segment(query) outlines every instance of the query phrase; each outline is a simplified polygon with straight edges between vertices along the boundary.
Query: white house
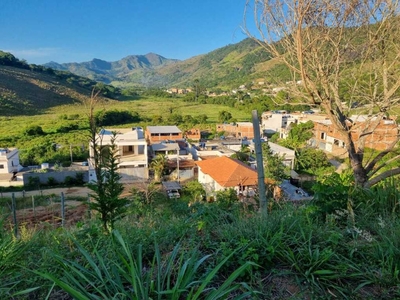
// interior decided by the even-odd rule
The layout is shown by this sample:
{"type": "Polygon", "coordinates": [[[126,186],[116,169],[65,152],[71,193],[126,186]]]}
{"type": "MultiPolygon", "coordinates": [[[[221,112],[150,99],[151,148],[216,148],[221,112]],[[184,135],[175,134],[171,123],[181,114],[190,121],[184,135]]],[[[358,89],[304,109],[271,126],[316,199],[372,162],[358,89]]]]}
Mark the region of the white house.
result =
{"type": "MultiPolygon", "coordinates": [[[[122,177],[122,181],[140,181],[148,179],[148,156],[147,143],[144,137],[143,129],[140,127],[133,127],[135,128],[123,129],[102,129],[98,137],[99,143],[98,147],[103,147],[111,144],[111,140],[114,131],[117,132],[115,143],[118,148],[118,156],[119,170],[118,170],[122,177]]],[[[97,181],[93,166],[93,149],[90,147],[89,174],[89,181],[97,181]]]]}
{"type": "MultiPolygon", "coordinates": [[[[268,141],[268,144],[273,154],[278,154],[283,160],[283,164],[290,168],[291,170],[294,168],[295,158],[295,151],[293,150],[268,141]]],[[[251,143],[249,147],[252,153],[256,152],[255,151],[254,143],[251,143]]]]}
{"type": "Polygon", "coordinates": [[[11,173],[18,172],[23,168],[20,164],[19,157],[19,150],[16,148],[0,148],[0,174],[6,174],[11,173]]]}
{"type": "Polygon", "coordinates": [[[261,126],[263,131],[268,134],[271,134],[275,133],[280,132],[281,128],[285,128],[288,126],[292,123],[296,123],[298,122],[296,117],[290,114],[285,113],[265,112],[264,112],[261,117],[261,126]]]}
{"type": "Polygon", "coordinates": [[[258,179],[258,175],[256,171],[245,164],[237,160],[224,156],[195,162],[198,166],[198,180],[205,189],[207,196],[214,195],[216,191],[227,190],[225,189],[233,188],[239,193],[250,195],[252,194],[257,186],[258,179]]]}

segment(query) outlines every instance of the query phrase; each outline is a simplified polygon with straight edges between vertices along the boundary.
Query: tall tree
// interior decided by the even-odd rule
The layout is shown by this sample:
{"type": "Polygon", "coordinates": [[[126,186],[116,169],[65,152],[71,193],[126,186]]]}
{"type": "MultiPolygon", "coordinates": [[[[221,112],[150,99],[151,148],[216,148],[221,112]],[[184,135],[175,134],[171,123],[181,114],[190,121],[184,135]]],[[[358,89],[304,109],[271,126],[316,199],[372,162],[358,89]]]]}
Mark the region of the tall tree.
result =
{"type": "Polygon", "coordinates": [[[89,188],[95,192],[91,196],[96,200],[90,203],[90,207],[100,213],[100,217],[105,231],[113,230],[115,221],[123,217],[126,211],[126,206],[128,203],[128,199],[120,197],[124,189],[123,184],[120,182],[121,176],[118,172],[118,148],[115,142],[117,133],[113,132],[111,139],[111,144],[106,146],[107,151],[100,151],[101,157],[98,167],[100,169],[96,173],[98,174],[97,181],[89,184],[89,188]]]}
{"type": "Polygon", "coordinates": [[[120,176],[117,172],[118,168],[118,163],[117,148],[115,142],[116,134],[114,133],[109,147],[104,148],[102,144],[102,136],[100,133],[100,129],[96,121],[95,110],[102,100],[100,96],[101,90],[97,90],[93,88],[90,98],[82,99],[88,111],[90,155],[90,165],[95,171],[96,180],[89,183],[89,188],[95,192],[91,195],[96,201],[90,203],[91,208],[99,212],[103,227],[106,232],[113,229],[115,221],[123,216],[127,202],[127,199],[119,199],[124,187],[120,182],[120,176]]]}
{"type": "MultiPolygon", "coordinates": [[[[257,26],[257,32],[246,32],[261,44],[274,58],[289,68],[293,81],[291,92],[297,97],[301,97],[305,103],[320,106],[328,116],[334,128],[342,134],[348,154],[356,184],[367,188],[390,176],[400,174],[400,167],[385,170],[386,164],[381,164],[382,158],[392,151],[398,143],[399,135],[393,136],[393,142],[384,150],[371,157],[364,154],[366,140],[399,102],[400,74],[398,70],[400,65],[400,31],[399,0],[378,0],[374,1],[348,0],[247,0],[245,17],[251,9],[257,26]],[[367,103],[369,118],[364,122],[359,122],[348,118],[353,102],[367,103]],[[295,84],[301,80],[301,85],[295,84]]],[[[400,158],[397,154],[392,160],[400,158]]]]}
{"type": "Polygon", "coordinates": [[[199,79],[195,79],[193,83],[193,90],[195,97],[195,101],[197,102],[199,98],[200,95],[204,92],[204,88],[200,83],[199,79]]]}

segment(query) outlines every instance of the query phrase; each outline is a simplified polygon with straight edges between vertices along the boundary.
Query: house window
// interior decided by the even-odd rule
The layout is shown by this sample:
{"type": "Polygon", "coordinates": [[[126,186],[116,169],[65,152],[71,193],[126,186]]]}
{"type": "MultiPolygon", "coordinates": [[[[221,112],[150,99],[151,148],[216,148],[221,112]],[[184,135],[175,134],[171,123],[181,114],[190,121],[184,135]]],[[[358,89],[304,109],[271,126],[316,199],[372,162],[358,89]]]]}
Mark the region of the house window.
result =
{"type": "Polygon", "coordinates": [[[0,167],[0,169],[4,169],[4,165],[1,164],[0,167]]]}
{"type": "Polygon", "coordinates": [[[334,144],[335,146],[339,146],[339,140],[335,139],[334,140],[334,144]]]}
{"type": "Polygon", "coordinates": [[[128,146],[128,150],[129,152],[133,152],[133,146],[128,146]]]}
{"type": "Polygon", "coordinates": [[[325,132],[321,132],[321,135],[320,136],[322,140],[325,140],[326,138],[326,133],[325,132]]]}

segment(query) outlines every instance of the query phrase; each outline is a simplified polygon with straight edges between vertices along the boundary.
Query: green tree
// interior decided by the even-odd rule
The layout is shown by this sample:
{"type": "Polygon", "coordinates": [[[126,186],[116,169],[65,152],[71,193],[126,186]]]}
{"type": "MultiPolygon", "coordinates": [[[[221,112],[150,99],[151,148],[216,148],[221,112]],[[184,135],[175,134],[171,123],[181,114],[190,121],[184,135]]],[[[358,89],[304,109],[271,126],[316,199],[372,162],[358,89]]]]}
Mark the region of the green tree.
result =
{"type": "Polygon", "coordinates": [[[152,122],[151,120],[152,124],[157,125],[159,125],[163,123],[163,117],[160,115],[153,115],[152,120],[152,122]]]}
{"type": "Polygon", "coordinates": [[[178,125],[183,123],[183,118],[181,114],[177,113],[173,113],[169,115],[167,119],[170,124],[178,125]]]}
{"type": "Polygon", "coordinates": [[[203,196],[207,195],[206,194],[206,193],[203,186],[196,180],[192,180],[194,181],[190,181],[184,185],[184,192],[190,195],[192,199],[193,200],[197,201],[202,200],[203,196]]]}
{"type": "Polygon", "coordinates": [[[305,144],[313,135],[312,129],[314,128],[314,123],[311,121],[309,121],[305,123],[296,124],[294,123],[290,124],[290,130],[287,138],[281,141],[282,145],[291,149],[296,150],[305,145],[305,144]]]}
{"type": "Polygon", "coordinates": [[[250,155],[250,149],[248,145],[242,144],[241,147],[240,151],[238,151],[231,156],[232,158],[236,159],[245,163],[247,163],[250,155]]]}
{"type": "Polygon", "coordinates": [[[283,163],[283,159],[276,153],[274,154],[271,149],[268,143],[266,142],[262,144],[262,152],[264,163],[264,172],[266,177],[274,180],[278,182],[279,182],[288,177],[287,172],[287,168],[283,163]]]}
{"type": "Polygon", "coordinates": [[[197,121],[197,123],[202,124],[206,124],[207,122],[208,116],[205,114],[201,114],[195,117],[195,118],[197,121]]]}
{"type": "Polygon", "coordinates": [[[227,122],[232,119],[232,116],[230,112],[223,110],[224,111],[220,111],[218,117],[219,122],[223,123],[226,122],[227,122]]]}
{"type": "Polygon", "coordinates": [[[100,212],[100,218],[102,222],[104,230],[108,232],[114,228],[114,223],[123,217],[127,210],[126,206],[129,201],[125,198],[120,198],[124,188],[122,183],[120,182],[121,176],[118,172],[118,149],[116,143],[116,133],[114,132],[111,138],[111,143],[108,148],[109,151],[103,151],[101,157],[98,167],[99,167],[98,175],[96,183],[89,183],[88,187],[94,192],[91,196],[96,200],[90,203],[90,208],[100,212]]]}
{"type": "Polygon", "coordinates": [[[91,208],[98,211],[103,225],[104,231],[108,232],[113,229],[115,221],[123,217],[125,213],[128,200],[120,197],[123,190],[123,186],[120,182],[120,176],[117,171],[118,167],[117,147],[115,143],[116,133],[113,133],[111,144],[107,149],[109,150],[104,152],[99,135],[99,130],[95,115],[95,109],[102,99],[98,97],[102,90],[93,89],[90,97],[84,99],[84,104],[88,110],[89,135],[90,147],[92,152],[90,157],[96,176],[96,182],[89,182],[89,187],[93,192],[92,196],[96,201],[90,204],[91,208]]]}
{"type": "Polygon", "coordinates": [[[150,164],[150,169],[154,171],[154,180],[156,181],[160,181],[162,176],[164,173],[166,169],[167,165],[167,159],[165,155],[158,154],[152,161],[150,164]]]}
{"type": "MultiPolygon", "coordinates": [[[[251,8],[258,32],[254,34],[248,31],[249,36],[253,37],[276,62],[290,71],[291,83],[286,85],[288,93],[299,99],[302,103],[320,107],[327,115],[333,129],[340,133],[344,141],[356,185],[369,188],[388,177],[400,174],[400,165],[388,167],[383,158],[395,150],[400,138],[398,133],[392,137],[393,141],[382,151],[377,151],[373,156],[365,155],[367,141],[391,111],[399,105],[400,81],[399,63],[400,59],[399,42],[400,31],[399,2],[395,0],[359,1],[338,0],[334,1],[260,0],[248,0],[245,8],[251,8]],[[369,105],[365,109],[367,116],[362,127],[357,119],[352,120],[347,117],[351,114],[351,105],[346,104],[352,101],[360,101],[369,105]],[[261,33],[263,40],[258,39],[261,33]]],[[[398,160],[400,155],[396,154],[398,160]]]]}
{"type": "Polygon", "coordinates": [[[296,171],[309,173],[310,174],[317,175],[323,170],[329,170],[333,171],[334,167],[329,163],[327,155],[322,151],[317,149],[311,148],[304,148],[299,150],[296,154],[296,171]]]}
{"type": "Polygon", "coordinates": [[[28,127],[24,130],[24,134],[28,136],[43,135],[45,134],[41,126],[37,125],[33,125],[28,127]]]}
{"type": "Polygon", "coordinates": [[[201,95],[204,93],[205,89],[200,83],[201,82],[197,79],[195,79],[193,83],[193,90],[195,98],[196,103],[201,95]]]}

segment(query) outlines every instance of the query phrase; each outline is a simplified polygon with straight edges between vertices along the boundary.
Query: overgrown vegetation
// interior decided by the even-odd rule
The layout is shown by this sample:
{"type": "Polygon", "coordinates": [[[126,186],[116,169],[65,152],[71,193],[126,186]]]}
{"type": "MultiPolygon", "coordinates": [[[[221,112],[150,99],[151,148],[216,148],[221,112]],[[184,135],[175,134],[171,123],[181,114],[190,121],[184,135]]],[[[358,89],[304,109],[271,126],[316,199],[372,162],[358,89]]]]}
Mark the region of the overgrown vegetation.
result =
{"type": "Polygon", "coordinates": [[[114,98],[118,97],[121,93],[120,89],[116,88],[112,85],[100,84],[96,81],[88,79],[89,78],[79,76],[67,71],[56,70],[41,65],[29,64],[25,60],[20,60],[10,53],[4,52],[0,50],[0,65],[13,67],[28,70],[39,73],[43,73],[52,76],[58,80],[62,80],[69,84],[78,86],[87,89],[88,91],[92,90],[96,86],[101,87],[103,96],[109,98],[114,98]]]}
{"type": "Polygon", "coordinates": [[[84,219],[76,226],[66,230],[22,231],[20,240],[13,239],[10,231],[3,221],[1,232],[0,253],[1,298],[28,299],[43,299],[49,294],[54,298],[71,296],[77,299],[108,298],[115,294],[124,295],[130,299],[216,299],[216,295],[231,298],[243,296],[253,299],[276,299],[297,298],[325,299],[333,297],[340,299],[392,299],[400,297],[400,280],[398,271],[400,267],[400,247],[397,236],[400,232],[399,211],[400,192],[398,182],[390,181],[369,191],[357,190],[349,176],[322,182],[315,201],[298,205],[283,203],[271,206],[266,218],[237,200],[229,190],[219,194],[217,202],[207,203],[195,196],[201,192],[193,182],[184,189],[182,197],[173,201],[159,195],[150,203],[134,202],[134,195],[128,198],[132,201],[125,218],[115,223],[115,231],[110,235],[103,235],[100,219],[84,219]]]}

